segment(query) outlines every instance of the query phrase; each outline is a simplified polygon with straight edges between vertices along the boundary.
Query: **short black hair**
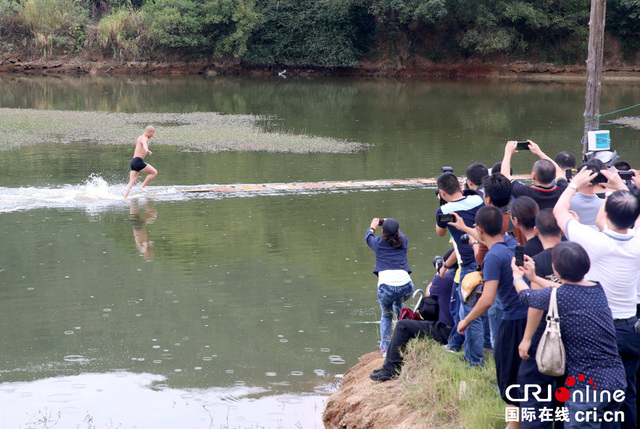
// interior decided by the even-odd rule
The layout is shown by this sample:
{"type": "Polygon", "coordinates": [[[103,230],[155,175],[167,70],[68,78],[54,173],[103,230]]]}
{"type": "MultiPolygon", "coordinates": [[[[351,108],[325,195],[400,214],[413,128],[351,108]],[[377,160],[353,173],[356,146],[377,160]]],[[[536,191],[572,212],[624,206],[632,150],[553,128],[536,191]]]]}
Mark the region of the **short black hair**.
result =
{"type": "Polygon", "coordinates": [[[595,172],[599,172],[601,170],[606,169],[606,165],[600,160],[595,158],[592,158],[582,163],[577,167],[578,171],[579,171],[584,167],[586,166],[595,172]]]}
{"type": "Polygon", "coordinates": [[[437,179],[437,185],[438,189],[442,190],[450,195],[454,194],[460,190],[460,184],[457,177],[452,173],[447,172],[440,175],[437,179]]]}
{"type": "MultiPolygon", "coordinates": [[[[454,252],[454,248],[451,248],[444,254],[443,259],[446,262],[453,252],[454,252]]],[[[459,266],[457,260],[450,268],[450,269],[452,272],[456,270],[459,266]]]]}
{"type": "Polygon", "coordinates": [[[558,237],[562,236],[562,232],[553,213],[553,208],[546,208],[539,211],[535,219],[535,225],[540,235],[547,237],[547,236],[558,237]]]}
{"type": "Polygon", "coordinates": [[[615,227],[620,229],[633,228],[637,219],[640,215],[640,201],[635,194],[627,190],[618,190],[613,193],[606,199],[605,206],[605,211],[610,221],[615,227]]]}
{"type": "MultiPolygon", "coordinates": [[[[491,170],[491,174],[501,173],[501,169],[502,163],[500,160],[500,162],[496,162],[492,167],[491,170]]],[[[514,167],[510,166],[510,173],[512,176],[513,172],[513,168],[514,167]]]]}
{"type": "Polygon", "coordinates": [[[590,268],[590,259],[585,249],[578,243],[569,241],[565,241],[553,247],[552,254],[552,264],[561,279],[571,282],[578,282],[582,280],[590,268]]]}
{"type": "Polygon", "coordinates": [[[475,185],[480,186],[484,177],[485,177],[489,174],[487,167],[483,164],[479,163],[475,163],[468,166],[466,173],[467,180],[475,185]]]}
{"type": "Polygon", "coordinates": [[[555,158],[555,162],[563,169],[572,168],[576,168],[576,159],[574,155],[567,151],[562,151],[557,154],[555,158]]]}
{"type": "Polygon", "coordinates": [[[477,211],[475,219],[476,225],[480,227],[490,236],[502,235],[503,223],[503,216],[501,210],[496,207],[490,206],[483,206],[477,211]]]}
{"type": "Polygon", "coordinates": [[[629,163],[625,161],[621,160],[617,161],[612,165],[618,170],[621,171],[627,171],[631,170],[631,167],[629,163]]]}
{"type": "Polygon", "coordinates": [[[532,229],[535,225],[535,218],[539,211],[539,207],[537,203],[533,198],[526,196],[520,196],[510,202],[510,206],[511,216],[516,218],[521,225],[528,229],[532,229]]]}
{"type": "Polygon", "coordinates": [[[484,195],[489,198],[492,204],[500,208],[508,205],[511,200],[512,186],[511,182],[507,178],[507,177],[498,172],[491,175],[487,176],[481,181],[484,188],[484,195]]]}
{"type": "Polygon", "coordinates": [[[556,169],[554,163],[547,159],[539,159],[534,163],[533,167],[533,171],[536,175],[537,181],[543,184],[551,184],[556,177],[556,169]]]}

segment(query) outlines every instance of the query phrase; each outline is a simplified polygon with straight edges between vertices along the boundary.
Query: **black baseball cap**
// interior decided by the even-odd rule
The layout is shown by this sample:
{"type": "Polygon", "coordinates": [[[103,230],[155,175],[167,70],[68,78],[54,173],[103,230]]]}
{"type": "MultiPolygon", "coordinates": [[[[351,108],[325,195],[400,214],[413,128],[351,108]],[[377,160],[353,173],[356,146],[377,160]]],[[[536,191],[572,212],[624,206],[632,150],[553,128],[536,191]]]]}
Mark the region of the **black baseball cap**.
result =
{"type": "Polygon", "coordinates": [[[386,218],[383,223],[382,226],[383,233],[390,237],[395,236],[397,233],[399,229],[399,223],[396,219],[392,218],[386,218]]]}

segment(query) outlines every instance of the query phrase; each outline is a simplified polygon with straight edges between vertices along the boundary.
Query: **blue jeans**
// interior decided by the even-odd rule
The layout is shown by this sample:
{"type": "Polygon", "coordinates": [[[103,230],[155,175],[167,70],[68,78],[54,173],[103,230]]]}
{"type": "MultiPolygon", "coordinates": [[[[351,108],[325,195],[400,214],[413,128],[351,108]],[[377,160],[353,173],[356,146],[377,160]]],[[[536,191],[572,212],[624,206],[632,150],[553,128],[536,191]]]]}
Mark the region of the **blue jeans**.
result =
{"type": "Polygon", "coordinates": [[[491,349],[495,348],[495,341],[502,319],[503,312],[499,307],[498,298],[496,295],[496,299],[487,312],[487,318],[489,326],[490,333],[490,337],[491,349]]]}
{"type": "MultiPolygon", "coordinates": [[[[458,333],[457,332],[457,323],[463,318],[460,314],[462,299],[460,292],[460,283],[454,283],[452,289],[452,295],[450,309],[454,322],[454,326],[451,332],[448,345],[451,349],[460,350],[466,337],[458,333]]],[[[476,262],[465,265],[461,265],[458,269],[461,271],[460,276],[460,282],[466,274],[475,270],[477,266],[476,262]]]]}
{"type": "Polygon", "coordinates": [[[464,341],[464,336],[459,334],[456,330],[458,322],[460,321],[460,296],[459,292],[460,284],[458,283],[454,283],[452,288],[452,292],[450,304],[450,310],[454,323],[454,327],[451,332],[449,339],[448,344],[450,348],[457,351],[461,349],[464,341]]]}
{"type": "MultiPolygon", "coordinates": [[[[481,316],[473,320],[467,328],[464,335],[465,339],[464,344],[464,348],[465,358],[471,366],[475,366],[484,365],[484,356],[483,352],[484,338],[484,329],[481,316]]],[[[460,318],[463,319],[470,313],[473,308],[463,302],[460,308],[460,318]]]]}
{"type": "Polygon", "coordinates": [[[394,312],[398,318],[403,306],[403,302],[410,298],[414,290],[414,284],[411,282],[401,286],[391,286],[384,284],[380,284],[377,291],[379,303],[382,313],[380,324],[380,349],[385,349],[389,348],[391,337],[391,329],[394,312]]]}

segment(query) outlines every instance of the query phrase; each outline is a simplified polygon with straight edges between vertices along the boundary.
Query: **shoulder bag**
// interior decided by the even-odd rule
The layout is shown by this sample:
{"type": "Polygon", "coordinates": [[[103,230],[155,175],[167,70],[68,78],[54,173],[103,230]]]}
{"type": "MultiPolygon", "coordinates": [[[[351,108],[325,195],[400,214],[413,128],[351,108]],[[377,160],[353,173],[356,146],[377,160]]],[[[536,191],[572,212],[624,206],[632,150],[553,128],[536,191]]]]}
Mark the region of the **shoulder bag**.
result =
{"type": "Polygon", "coordinates": [[[559,377],[564,375],[566,359],[565,350],[561,337],[560,324],[557,302],[557,288],[553,287],[550,297],[546,328],[539,342],[535,357],[539,372],[547,375],[559,377]]]}

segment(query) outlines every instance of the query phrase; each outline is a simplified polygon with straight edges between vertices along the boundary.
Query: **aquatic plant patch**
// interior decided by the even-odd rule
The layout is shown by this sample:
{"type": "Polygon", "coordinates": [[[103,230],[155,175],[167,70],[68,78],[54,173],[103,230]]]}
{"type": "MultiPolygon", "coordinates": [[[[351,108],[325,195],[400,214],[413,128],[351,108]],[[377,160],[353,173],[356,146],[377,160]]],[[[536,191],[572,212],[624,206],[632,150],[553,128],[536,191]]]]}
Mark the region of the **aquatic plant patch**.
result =
{"type": "Polygon", "coordinates": [[[0,112],[0,151],[26,145],[49,143],[66,143],[86,141],[98,144],[119,144],[132,145],[148,124],[156,127],[156,136],[153,141],[153,145],[176,145],[208,152],[227,151],[257,151],[303,153],[352,153],[366,149],[366,144],[344,140],[277,131],[265,131],[265,125],[273,118],[251,115],[225,115],[213,112],[175,113],[137,113],[133,114],[96,112],[22,109],[12,109],[2,108],[0,112]]]}

